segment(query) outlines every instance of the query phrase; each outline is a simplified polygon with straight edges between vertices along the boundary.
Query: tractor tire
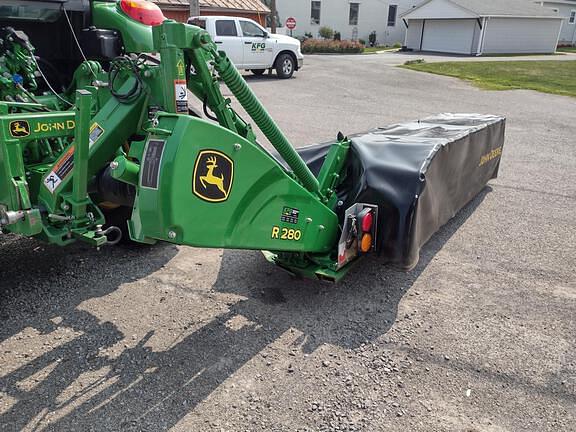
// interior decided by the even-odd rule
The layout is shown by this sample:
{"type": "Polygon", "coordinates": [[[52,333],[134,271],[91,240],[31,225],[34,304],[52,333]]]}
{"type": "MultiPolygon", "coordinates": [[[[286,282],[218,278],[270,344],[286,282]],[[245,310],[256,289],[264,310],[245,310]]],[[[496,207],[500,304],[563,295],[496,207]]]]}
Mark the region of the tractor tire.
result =
{"type": "Polygon", "coordinates": [[[283,79],[288,79],[292,77],[294,73],[296,66],[294,58],[289,54],[286,53],[279,55],[276,61],[276,66],[275,66],[278,78],[283,79]]]}
{"type": "Polygon", "coordinates": [[[264,74],[266,70],[264,69],[251,69],[251,71],[254,75],[259,76],[263,75],[264,74]]]}

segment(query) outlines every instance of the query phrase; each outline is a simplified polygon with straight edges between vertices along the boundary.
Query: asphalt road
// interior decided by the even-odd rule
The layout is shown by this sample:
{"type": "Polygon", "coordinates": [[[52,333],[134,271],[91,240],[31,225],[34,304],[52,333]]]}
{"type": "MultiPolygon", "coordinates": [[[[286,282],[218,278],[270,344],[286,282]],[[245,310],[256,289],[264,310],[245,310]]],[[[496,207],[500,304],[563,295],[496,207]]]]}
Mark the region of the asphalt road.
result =
{"type": "Polygon", "coordinates": [[[9,236],[0,237],[0,430],[5,431],[386,431],[576,431],[576,121],[576,99],[527,91],[486,92],[459,80],[390,67],[385,56],[307,57],[305,69],[292,80],[280,81],[268,76],[248,80],[292,141],[298,146],[334,138],[339,130],[348,133],[443,112],[473,112],[503,114],[509,119],[500,177],[427,244],[417,268],[409,273],[398,272],[370,259],[361,264],[338,286],[295,280],[266,263],[258,252],[207,250],[161,245],[150,248],[118,248],[96,251],[82,245],[63,249],[9,236]]]}

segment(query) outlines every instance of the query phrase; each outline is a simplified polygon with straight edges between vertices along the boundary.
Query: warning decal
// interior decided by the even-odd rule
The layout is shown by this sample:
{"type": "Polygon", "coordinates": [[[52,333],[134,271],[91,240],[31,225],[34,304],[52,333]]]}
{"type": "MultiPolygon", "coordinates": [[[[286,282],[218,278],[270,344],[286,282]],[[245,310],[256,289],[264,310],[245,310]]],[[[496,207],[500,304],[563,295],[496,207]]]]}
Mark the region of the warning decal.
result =
{"type": "Polygon", "coordinates": [[[90,127],[89,142],[90,147],[101,137],[104,132],[104,129],[97,123],[95,123],[90,127]]]}
{"type": "Polygon", "coordinates": [[[154,189],[158,189],[159,176],[160,172],[160,167],[165,144],[165,140],[155,140],[151,139],[146,146],[141,172],[141,186],[147,188],[154,189]]]}
{"type": "Polygon", "coordinates": [[[174,80],[175,91],[176,113],[183,113],[188,114],[188,100],[187,85],[186,80],[174,80]]]}
{"type": "Polygon", "coordinates": [[[69,175],[73,168],[74,164],[74,153],[75,149],[72,145],[64,154],[60,160],[55,164],[51,172],[46,176],[44,180],[44,184],[48,190],[52,193],[55,191],[65,178],[69,175]]]}

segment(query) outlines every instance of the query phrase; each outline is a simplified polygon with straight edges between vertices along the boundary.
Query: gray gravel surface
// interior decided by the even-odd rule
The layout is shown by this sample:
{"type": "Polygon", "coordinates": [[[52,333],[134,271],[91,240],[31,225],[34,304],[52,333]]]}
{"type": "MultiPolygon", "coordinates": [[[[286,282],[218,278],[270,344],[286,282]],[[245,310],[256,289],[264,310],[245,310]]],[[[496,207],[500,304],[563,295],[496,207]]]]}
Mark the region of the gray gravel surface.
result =
{"type": "Polygon", "coordinates": [[[107,431],[561,431],[576,431],[576,118],[576,99],[526,91],[486,92],[459,80],[389,67],[383,55],[347,57],[307,57],[305,69],[288,81],[249,77],[249,82],[289,137],[298,145],[331,139],[339,130],[348,133],[443,112],[475,112],[507,115],[509,129],[499,178],[427,243],[417,268],[409,273],[398,272],[370,258],[361,264],[339,285],[294,280],[265,262],[259,252],[208,250],[162,245],[153,247],[92,249],[81,244],[64,249],[10,236],[0,237],[0,430],[107,431]]]}

